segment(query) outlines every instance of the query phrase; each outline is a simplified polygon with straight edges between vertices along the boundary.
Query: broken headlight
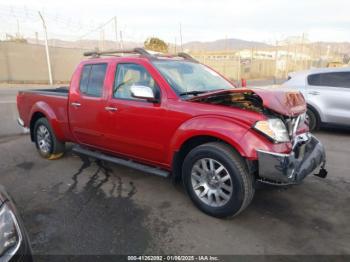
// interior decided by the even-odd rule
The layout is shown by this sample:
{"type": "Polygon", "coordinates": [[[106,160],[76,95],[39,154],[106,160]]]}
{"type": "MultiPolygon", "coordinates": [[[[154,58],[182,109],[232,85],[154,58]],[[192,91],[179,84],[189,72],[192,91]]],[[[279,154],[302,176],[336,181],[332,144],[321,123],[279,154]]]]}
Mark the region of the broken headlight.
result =
{"type": "Polygon", "coordinates": [[[290,140],[287,129],[284,123],[281,119],[276,118],[272,118],[270,119],[256,122],[254,126],[254,129],[258,131],[274,141],[275,142],[279,143],[284,142],[289,142],[290,140]]]}
{"type": "Polygon", "coordinates": [[[18,249],[20,245],[22,238],[18,222],[14,214],[8,205],[4,203],[0,210],[0,257],[4,256],[5,258],[10,259],[15,253],[18,249]]]}

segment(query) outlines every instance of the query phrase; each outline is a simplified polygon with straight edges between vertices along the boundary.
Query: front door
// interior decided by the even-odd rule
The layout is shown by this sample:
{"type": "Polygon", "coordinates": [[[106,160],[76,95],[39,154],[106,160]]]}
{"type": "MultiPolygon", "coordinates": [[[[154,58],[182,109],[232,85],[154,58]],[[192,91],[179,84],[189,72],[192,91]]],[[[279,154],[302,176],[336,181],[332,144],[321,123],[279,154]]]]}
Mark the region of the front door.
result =
{"type": "Polygon", "coordinates": [[[158,163],[162,163],[165,158],[166,143],[164,143],[165,138],[162,130],[164,128],[164,117],[165,111],[162,105],[160,88],[152,76],[143,65],[135,63],[118,63],[116,70],[114,87],[108,101],[108,108],[110,108],[108,115],[108,125],[104,125],[105,129],[104,134],[106,138],[105,142],[105,146],[111,151],[149,162],[158,163]],[[151,87],[159,102],[150,102],[132,97],[130,90],[132,85],[141,85],[151,87]]]}

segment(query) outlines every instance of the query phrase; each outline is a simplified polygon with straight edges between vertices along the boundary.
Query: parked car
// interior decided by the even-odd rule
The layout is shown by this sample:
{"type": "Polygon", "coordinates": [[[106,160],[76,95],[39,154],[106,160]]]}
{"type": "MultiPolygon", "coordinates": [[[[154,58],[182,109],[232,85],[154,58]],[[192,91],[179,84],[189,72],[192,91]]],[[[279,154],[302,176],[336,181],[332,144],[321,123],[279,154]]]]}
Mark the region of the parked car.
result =
{"type": "Polygon", "coordinates": [[[303,93],[307,103],[307,115],[310,130],[317,130],[322,125],[335,125],[350,126],[350,67],[344,68],[325,68],[313,69],[306,71],[293,73],[289,74],[289,78],[282,86],[297,90],[303,93]]]}
{"type": "Polygon", "coordinates": [[[5,262],[9,261],[16,262],[29,262],[33,261],[30,243],[24,226],[13,201],[6,191],[3,186],[0,186],[0,260],[5,262]]]}
{"type": "Polygon", "coordinates": [[[69,88],[35,90],[18,92],[17,103],[20,117],[19,123],[30,129],[31,138],[43,158],[54,159],[63,155],[65,142],[72,142],[76,144],[73,151],[166,177],[170,175],[176,181],[182,179],[188,193],[194,204],[207,214],[218,217],[223,217],[236,215],[247,207],[253,198],[256,181],[278,185],[297,184],[320,166],[319,176],[325,177],[325,151],[319,140],[309,133],[305,121],[306,103],[300,92],[293,91],[261,89],[235,88],[233,84],[213,70],[199,63],[187,54],[182,53],[173,56],[152,55],[143,49],[137,48],[132,50],[87,53],[91,58],[80,63],[72,77],[69,88]]]}

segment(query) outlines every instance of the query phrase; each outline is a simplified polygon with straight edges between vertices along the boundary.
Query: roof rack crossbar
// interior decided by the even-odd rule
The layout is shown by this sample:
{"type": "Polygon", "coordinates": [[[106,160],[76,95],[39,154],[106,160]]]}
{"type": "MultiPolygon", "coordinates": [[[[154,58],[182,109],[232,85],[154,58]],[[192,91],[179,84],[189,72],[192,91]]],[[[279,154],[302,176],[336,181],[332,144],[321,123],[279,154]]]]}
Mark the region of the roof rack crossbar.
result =
{"type": "MultiPolygon", "coordinates": [[[[102,55],[109,56],[109,55],[126,54],[138,54],[151,59],[154,58],[160,57],[163,55],[153,55],[143,48],[138,47],[140,48],[127,49],[123,49],[109,50],[103,51],[95,50],[84,52],[84,56],[99,57],[102,55]]],[[[193,61],[191,62],[199,63],[197,60],[187,53],[183,52],[180,52],[175,55],[186,60],[193,61]]]]}
{"type": "Polygon", "coordinates": [[[100,51],[96,50],[84,52],[84,56],[87,56],[98,57],[102,55],[122,54],[139,54],[148,57],[152,57],[152,55],[143,48],[136,48],[132,49],[122,49],[112,50],[100,51]]]}
{"type": "Polygon", "coordinates": [[[197,60],[187,53],[183,52],[179,52],[177,55],[178,57],[182,57],[184,59],[189,60],[196,63],[199,63],[197,60]]]}

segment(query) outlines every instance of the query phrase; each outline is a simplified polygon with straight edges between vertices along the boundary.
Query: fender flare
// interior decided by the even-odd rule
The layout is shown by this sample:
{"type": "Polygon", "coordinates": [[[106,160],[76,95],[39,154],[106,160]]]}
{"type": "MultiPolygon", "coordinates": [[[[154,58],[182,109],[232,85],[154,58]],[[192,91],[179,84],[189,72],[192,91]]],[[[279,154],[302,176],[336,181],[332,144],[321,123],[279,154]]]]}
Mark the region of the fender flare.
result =
{"type": "Polygon", "coordinates": [[[60,123],[55,113],[52,109],[46,102],[40,101],[36,103],[35,103],[32,108],[29,115],[30,115],[29,122],[29,128],[32,121],[33,117],[36,113],[40,113],[44,115],[47,119],[51,126],[57,139],[63,141],[64,139],[64,134],[60,125],[60,123]]]}

